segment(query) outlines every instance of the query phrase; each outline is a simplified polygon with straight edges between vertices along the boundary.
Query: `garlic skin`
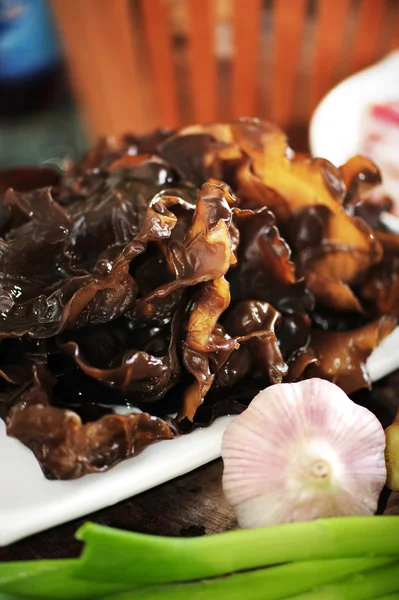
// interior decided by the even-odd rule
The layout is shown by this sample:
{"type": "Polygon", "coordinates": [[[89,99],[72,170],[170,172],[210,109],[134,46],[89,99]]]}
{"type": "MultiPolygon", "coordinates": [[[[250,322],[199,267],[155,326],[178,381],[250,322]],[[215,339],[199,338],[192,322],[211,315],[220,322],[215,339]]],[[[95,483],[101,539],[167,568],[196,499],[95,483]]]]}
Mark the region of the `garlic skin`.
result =
{"type": "Polygon", "coordinates": [[[378,420],[369,410],[354,403],[338,386],[325,380],[314,378],[297,383],[273,385],[259,393],[244,412],[233,420],[226,429],[222,442],[222,457],[224,462],[223,489],[227,500],[234,509],[241,527],[252,528],[287,522],[312,520],[323,517],[375,514],[378,499],[386,479],[386,469],[384,456],[385,442],[384,430],[378,420]]]}

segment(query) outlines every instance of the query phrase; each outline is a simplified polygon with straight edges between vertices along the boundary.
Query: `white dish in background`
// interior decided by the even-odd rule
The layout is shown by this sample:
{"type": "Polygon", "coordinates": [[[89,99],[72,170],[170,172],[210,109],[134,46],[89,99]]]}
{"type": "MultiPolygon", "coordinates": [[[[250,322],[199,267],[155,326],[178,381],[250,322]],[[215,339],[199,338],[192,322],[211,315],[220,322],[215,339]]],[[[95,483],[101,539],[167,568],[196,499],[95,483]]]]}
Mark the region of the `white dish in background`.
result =
{"type": "MultiPolygon", "coordinates": [[[[220,417],[209,427],[169,441],[163,441],[148,447],[139,455],[123,462],[106,473],[88,475],[72,481],[50,481],[45,478],[33,454],[17,440],[6,436],[4,423],[0,421],[0,546],[4,546],[24,537],[82,516],[114,504],[190,471],[220,456],[222,434],[232,417],[220,417]]],[[[372,381],[376,381],[399,367],[399,326],[372,354],[367,364],[372,381]]]]}
{"type": "MultiPolygon", "coordinates": [[[[367,107],[374,103],[399,101],[399,51],[395,51],[378,63],[350,77],[339,84],[325,96],[314,112],[310,125],[310,147],[313,156],[326,158],[336,165],[340,165],[359,152],[359,143],[361,132],[361,120],[367,107]]],[[[399,234],[399,218],[385,212],[383,219],[386,225],[393,231],[399,234]]]]}

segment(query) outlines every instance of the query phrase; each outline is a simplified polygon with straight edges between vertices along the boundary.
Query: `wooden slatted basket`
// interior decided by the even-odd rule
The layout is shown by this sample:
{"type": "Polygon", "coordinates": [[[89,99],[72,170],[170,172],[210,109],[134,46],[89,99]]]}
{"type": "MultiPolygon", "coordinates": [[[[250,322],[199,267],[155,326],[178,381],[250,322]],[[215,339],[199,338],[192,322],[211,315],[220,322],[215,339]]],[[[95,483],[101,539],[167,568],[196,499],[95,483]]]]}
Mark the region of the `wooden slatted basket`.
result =
{"type": "Polygon", "coordinates": [[[51,1],[64,45],[73,87],[91,135],[118,134],[126,131],[145,132],[159,126],[176,127],[189,123],[233,119],[244,115],[270,118],[283,126],[307,122],[312,111],[322,96],[339,80],[368,65],[399,45],[399,2],[394,0],[57,0],[51,1]]]}

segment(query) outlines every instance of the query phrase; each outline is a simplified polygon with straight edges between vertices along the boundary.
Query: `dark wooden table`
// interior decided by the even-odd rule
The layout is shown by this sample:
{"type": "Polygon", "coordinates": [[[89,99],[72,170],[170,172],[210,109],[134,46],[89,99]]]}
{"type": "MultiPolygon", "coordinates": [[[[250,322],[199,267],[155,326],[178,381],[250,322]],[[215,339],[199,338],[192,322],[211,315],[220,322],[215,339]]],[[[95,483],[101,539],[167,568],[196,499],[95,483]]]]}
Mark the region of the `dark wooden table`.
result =
{"type": "MultiPolygon", "coordinates": [[[[0,548],[0,561],[46,558],[73,557],[80,553],[81,545],[74,537],[75,530],[87,520],[115,527],[147,533],[176,536],[191,536],[222,532],[238,526],[233,512],[224,499],[221,486],[222,460],[217,460],[203,467],[151,490],[85,517],[28,538],[4,548],[0,548]]],[[[388,424],[399,405],[399,370],[376,384],[371,392],[362,392],[357,398],[361,403],[377,412],[384,425],[388,424]]],[[[387,514],[399,514],[399,493],[393,493],[386,502],[386,495],[381,509],[387,514]]]]}

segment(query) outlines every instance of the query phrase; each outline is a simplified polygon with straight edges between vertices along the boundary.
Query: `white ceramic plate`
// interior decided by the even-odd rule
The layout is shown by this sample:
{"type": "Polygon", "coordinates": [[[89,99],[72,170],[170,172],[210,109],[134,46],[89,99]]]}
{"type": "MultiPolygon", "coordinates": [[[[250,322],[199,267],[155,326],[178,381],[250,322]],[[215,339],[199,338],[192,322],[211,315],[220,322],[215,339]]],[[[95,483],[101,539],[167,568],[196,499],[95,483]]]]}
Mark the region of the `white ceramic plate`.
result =
{"type": "MultiPolygon", "coordinates": [[[[162,441],[147,448],[138,456],[127,460],[105,473],[89,475],[72,481],[50,481],[45,478],[33,454],[18,441],[6,436],[4,423],[0,421],[0,547],[32,534],[114,504],[192,470],[220,456],[221,440],[224,430],[232,417],[222,417],[209,427],[169,441],[162,441]]],[[[399,367],[399,326],[374,352],[368,362],[368,368],[372,381],[377,380],[399,367]]]]}
{"type": "MultiPolygon", "coordinates": [[[[310,144],[312,155],[326,158],[336,165],[340,165],[359,152],[359,141],[361,121],[365,109],[373,103],[399,101],[399,50],[390,54],[383,60],[373,66],[354,75],[342,82],[326,95],[314,112],[310,126],[310,144]]],[[[385,224],[392,230],[399,233],[399,218],[387,213],[383,217],[385,224]]]]}
{"type": "MultiPolygon", "coordinates": [[[[52,481],[46,480],[33,454],[24,446],[16,440],[6,436],[4,423],[0,420],[0,546],[4,546],[24,537],[114,504],[192,470],[220,456],[222,434],[232,417],[221,417],[210,427],[170,441],[164,441],[149,447],[138,456],[125,461],[106,473],[89,475],[73,481],[52,481]]],[[[339,165],[356,152],[357,108],[359,101],[390,100],[394,98],[394,90],[383,90],[381,85],[370,86],[367,74],[371,69],[342,84],[328,96],[319,107],[312,122],[311,135],[312,150],[315,155],[324,156],[339,165]],[[340,92],[341,85],[344,92],[340,92]]],[[[397,328],[369,358],[368,367],[372,381],[376,381],[399,367],[399,328],[397,328]]],[[[399,90],[399,52],[387,60],[398,66],[395,90],[399,90]]],[[[377,66],[377,77],[383,79],[384,67],[377,66]]]]}

